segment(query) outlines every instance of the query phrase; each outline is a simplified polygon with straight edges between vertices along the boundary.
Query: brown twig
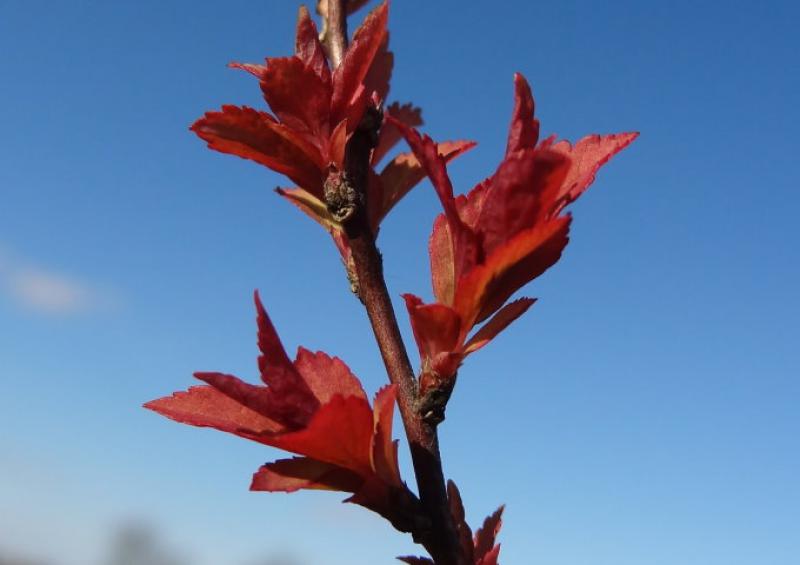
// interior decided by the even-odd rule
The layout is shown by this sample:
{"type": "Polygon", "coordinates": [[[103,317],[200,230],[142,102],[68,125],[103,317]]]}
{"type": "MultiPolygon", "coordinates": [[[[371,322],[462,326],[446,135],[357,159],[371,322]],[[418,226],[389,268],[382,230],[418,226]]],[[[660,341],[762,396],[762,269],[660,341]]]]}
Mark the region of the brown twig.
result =
{"type": "Polygon", "coordinates": [[[465,565],[461,553],[456,531],[449,511],[436,427],[423,420],[417,406],[417,385],[400,332],[382,272],[382,261],[371,234],[366,233],[349,239],[356,268],[361,298],[364,303],[390,379],[398,388],[398,403],[409,444],[421,503],[430,522],[430,530],[415,532],[415,540],[423,545],[431,555],[437,565],[465,565]]]}
{"type": "MultiPolygon", "coordinates": [[[[330,193],[333,197],[328,205],[347,212],[344,222],[346,235],[352,254],[354,272],[348,274],[355,279],[359,297],[364,304],[390,380],[397,388],[398,404],[409,443],[420,499],[426,518],[413,533],[415,540],[426,548],[437,565],[468,565],[461,549],[458,536],[450,511],[439,449],[436,423],[423,418],[420,408],[417,382],[399,328],[383,274],[382,260],[367,218],[367,187],[371,151],[375,146],[382,117],[376,108],[369,108],[357,130],[348,142],[346,150],[345,171],[331,176],[330,193]]],[[[346,48],[346,33],[341,21],[345,16],[345,0],[327,0],[327,22],[325,38],[331,55],[342,57],[346,48]]]]}
{"type": "Polygon", "coordinates": [[[346,0],[321,0],[318,5],[318,12],[323,18],[323,28],[321,40],[329,58],[334,68],[338,67],[342,60],[348,44],[347,29],[347,19],[346,0]]]}

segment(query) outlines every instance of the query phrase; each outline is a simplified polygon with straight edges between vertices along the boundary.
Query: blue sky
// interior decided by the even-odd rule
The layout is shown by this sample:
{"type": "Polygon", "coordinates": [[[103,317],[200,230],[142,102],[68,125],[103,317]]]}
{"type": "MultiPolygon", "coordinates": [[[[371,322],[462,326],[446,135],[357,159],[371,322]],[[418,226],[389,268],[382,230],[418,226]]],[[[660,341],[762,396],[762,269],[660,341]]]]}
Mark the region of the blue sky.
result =
{"type": "MultiPolygon", "coordinates": [[[[427,132],[437,138],[474,138],[480,145],[450,168],[462,192],[492,172],[503,150],[515,70],[528,76],[544,131],[574,140],[587,133],[639,130],[641,137],[602,171],[594,187],[575,207],[572,240],[563,261],[524,291],[541,299],[527,315],[465,365],[441,434],[447,474],[460,484],[473,525],[504,501],[509,506],[501,536],[503,564],[594,565],[791,565],[800,553],[799,288],[797,179],[799,8],[792,2],[509,2],[394,1],[389,19],[396,65],[390,98],[423,106],[427,132]]],[[[272,193],[285,180],[260,166],[211,152],[186,129],[196,117],[224,103],[262,105],[255,81],[225,64],[290,54],[297,5],[294,1],[172,2],[0,1],[0,88],[4,133],[0,138],[0,350],[0,554],[26,554],[66,565],[93,565],[115,525],[130,519],[149,521],[195,565],[246,565],[250,559],[288,552],[307,564],[384,563],[415,548],[379,519],[328,494],[262,495],[247,492],[251,472],[279,453],[212,431],[179,426],[140,409],[142,402],[188,386],[194,370],[220,370],[255,379],[253,289],[258,287],[288,349],[301,344],[343,357],[373,393],[386,380],[359,303],[349,295],[336,252],[324,232],[272,193]]],[[[438,204],[426,183],[409,196],[384,224],[380,240],[391,292],[430,295],[425,242],[438,204]]]]}

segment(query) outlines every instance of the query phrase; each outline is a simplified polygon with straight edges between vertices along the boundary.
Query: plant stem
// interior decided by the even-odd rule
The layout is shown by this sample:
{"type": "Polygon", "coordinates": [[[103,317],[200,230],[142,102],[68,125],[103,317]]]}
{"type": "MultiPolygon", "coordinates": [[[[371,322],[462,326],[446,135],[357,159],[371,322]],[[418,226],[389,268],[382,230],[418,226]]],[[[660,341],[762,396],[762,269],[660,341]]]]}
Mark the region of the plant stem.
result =
{"type": "MultiPolygon", "coordinates": [[[[361,199],[353,214],[345,223],[345,230],[352,256],[359,297],[364,304],[390,380],[397,388],[398,404],[408,440],[420,499],[425,516],[424,523],[413,532],[414,539],[425,547],[437,565],[467,565],[449,507],[439,448],[436,424],[424,420],[419,410],[417,382],[402,338],[383,274],[382,260],[367,218],[367,190],[371,151],[376,143],[381,117],[377,109],[370,108],[347,144],[345,161],[346,177],[361,199]]],[[[346,30],[342,21],[345,17],[345,0],[327,0],[326,44],[332,57],[342,56],[346,47],[346,30]]]]}
{"type": "Polygon", "coordinates": [[[328,57],[334,68],[338,67],[342,60],[348,44],[347,29],[346,0],[327,0],[324,13],[323,44],[326,49],[328,57]]]}
{"type": "Polygon", "coordinates": [[[382,261],[371,234],[365,232],[349,240],[355,263],[361,297],[364,303],[390,379],[398,387],[398,402],[410,448],[420,499],[431,525],[428,532],[418,532],[415,537],[429,552],[437,565],[463,565],[463,560],[455,528],[450,514],[440,454],[436,427],[425,422],[417,409],[417,385],[400,332],[382,272],[382,261]]]}

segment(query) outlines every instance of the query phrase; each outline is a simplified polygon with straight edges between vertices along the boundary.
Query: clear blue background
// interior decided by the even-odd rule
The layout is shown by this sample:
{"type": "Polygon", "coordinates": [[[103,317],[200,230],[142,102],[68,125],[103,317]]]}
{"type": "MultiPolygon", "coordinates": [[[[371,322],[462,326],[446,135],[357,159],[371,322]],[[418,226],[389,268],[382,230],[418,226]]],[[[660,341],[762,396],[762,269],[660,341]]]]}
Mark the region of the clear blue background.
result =
{"type": "MultiPolygon", "coordinates": [[[[502,153],[512,99],[512,73],[521,70],[532,82],[544,131],[574,140],[587,133],[639,130],[643,136],[602,171],[593,189],[576,206],[572,242],[561,262],[524,291],[541,302],[465,366],[441,433],[447,472],[460,484],[474,526],[502,502],[508,503],[501,560],[506,565],[793,565],[800,554],[800,389],[797,141],[800,8],[793,2],[478,2],[395,0],[389,17],[396,62],[391,98],[423,106],[427,132],[438,138],[475,138],[481,145],[450,168],[462,192],[493,171],[502,153]]],[[[247,492],[251,472],[278,453],[217,432],[180,426],[139,408],[142,402],[190,385],[193,370],[224,370],[255,379],[255,331],[251,292],[258,287],[289,350],[301,344],[342,356],[374,393],[386,379],[359,304],[348,292],[339,259],[325,233],[271,192],[286,180],[260,166],[209,151],[186,128],[202,113],[223,103],[262,105],[256,81],[224,64],[290,54],[297,6],[294,0],[211,2],[0,1],[0,437],[0,555],[24,554],[67,565],[97,564],[116,525],[130,518],[152,522],[174,551],[201,565],[246,565],[256,558],[287,552],[305,564],[387,563],[416,549],[381,520],[331,494],[264,495],[247,492]]],[[[426,183],[406,199],[385,223],[381,236],[390,291],[430,295],[425,244],[438,203],[426,183]]]]}

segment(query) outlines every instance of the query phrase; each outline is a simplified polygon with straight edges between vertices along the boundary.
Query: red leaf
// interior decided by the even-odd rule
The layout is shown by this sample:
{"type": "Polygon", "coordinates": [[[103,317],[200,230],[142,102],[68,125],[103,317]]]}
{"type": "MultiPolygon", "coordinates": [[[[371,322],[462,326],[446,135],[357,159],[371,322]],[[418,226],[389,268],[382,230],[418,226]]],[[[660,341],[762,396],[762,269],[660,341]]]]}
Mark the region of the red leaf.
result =
{"type": "Polygon", "coordinates": [[[267,66],[261,77],[261,87],[265,99],[276,116],[288,127],[299,132],[309,132],[311,139],[328,137],[329,132],[329,118],[331,94],[331,85],[323,80],[312,67],[308,66],[299,57],[269,58],[267,66]],[[297,95],[302,91],[302,96],[297,95]]]}
{"type": "MultiPolygon", "coordinates": [[[[371,161],[373,165],[379,163],[383,158],[396,144],[402,138],[402,134],[393,124],[390,120],[384,120],[379,133],[378,143],[373,151],[371,161]]],[[[411,127],[417,127],[422,125],[421,109],[409,103],[402,105],[395,102],[384,109],[384,116],[391,116],[395,119],[411,127]]]]}
{"type": "Polygon", "coordinates": [[[354,34],[352,42],[341,63],[335,70],[333,76],[333,93],[331,105],[332,122],[337,123],[346,117],[351,119],[351,129],[357,126],[360,116],[353,122],[353,116],[348,114],[348,109],[360,98],[372,96],[369,92],[363,95],[364,81],[385,38],[388,15],[388,3],[384,2],[366,17],[363,23],[354,34]]]}
{"type": "Polygon", "coordinates": [[[308,384],[288,357],[278,335],[261,302],[258,292],[256,290],[254,297],[257,312],[258,346],[261,352],[258,361],[262,381],[269,386],[264,391],[264,395],[269,401],[270,409],[280,421],[285,422],[287,426],[295,428],[305,425],[313,412],[319,407],[321,400],[315,397],[308,384]]]}
{"type": "Polygon", "coordinates": [[[386,100],[389,90],[394,62],[394,54],[388,49],[389,41],[389,34],[387,30],[384,37],[384,40],[375,56],[372,64],[364,80],[365,89],[371,97],[374,92],[381,103],[386,100]]]}
{"type": "Polygon", "coordinates": [[[402,487],[398,461],[398,442],[392,440],[392,425],[396,396],[396,385],[389,385],[382,388],[376,395],[373,403],[374,433],[372,450],[373,458],[373,467],[380,478],[387,484],[402,487]]]}
{"type": "Polygon", "coordinates": [[[301,60],[318,75],[323,82],[330,86],[331,81],[331,77],[324,51],[319,40],[319,35],[315,24],[305,6],[301,6],[299,10],[296,38],[295,50],[297,57],[301,60]]]}
{"type": "Polygon", "coordinates": [[[368,475],[372,474],[371,463],[371,452],[373,425],[373,414],[368,402],[362,398],[334,396],[329,402],[321,406],[308,423],[306,427],[297,431],[272,437],[273,446],[349,469],[361,475],[368,475]]]}
{"type": "Polygon", "coordinates": [[[195,426],[208,427],[249,438],[262,431],[275,432],[283,429],[280,424],[239,403],[210,386],[194,386],[185,391],[177,392],[170,396],[148,402],[143,406],[175,421],[195,426]]]}
{"type": "Polygon", "coordinates": [[[450,479],[447,484],[448,504],[449,502],[450,511],[459,539],[463,554],[471,565],[474,561],[472,532],[466,521],[464,508],[460,493],[455,483],[450,479]]]}
{"type": "Polygon", "coordinates": [[[476,562],[476,565],[498,565],[498,558],[500,550],[500,545],[498,544],[491,550],[482,558],[476,562]]]}
{"type": "Polygon", "coordinates": [[[228,64],[228,67],[232,68],[246,71],[260,80],[266,70],[266,65],[232,62],[228,64]]]}
{"type": "Polygon", "coordinates": [[[570,162],[568,158],[546,150],[539,151],[532,149],[516,152],[502,162],[496,173],[489,182],[475,230],[483,235],[482,246],[487,257],[495,249],[526,228],[534,227],[543,217],[547,210],[546,205],[554,201],[570,168],[570,162]]]}
{"type": "Polygon", "coordinates": [[[194,376],[212,386],[228,397],[268,418],[280,423],[286,429],[298,429],[304,426],[319,406],[317,400],[313,397],[305,386],[299,387],[284,387],[283,391],[278,391],[271,387],[256,386],[245,382],[234,376],[220,373],[204,372],[196,372],[194,376]]]}
{"type": "Polygon", "coordinates": [[[484,559],[491,554],[493,549],[497,549],[494,555],[494,561],[483,561],[483,563],[496,563],[497,555],[500,547],[495,545],[497,535],[502,525],[502,515],[504,510],[504,506],[500,506],[494,513],[485,519],[482,527],[478,529],[474,538],[475,556],[476,562],[481,563],[480,559],[484,559]]]}
{"type": "Polygon", "coordinates": [[[187,392],[149,403],[147,407],[176,420],[199,426],[216,426],[254,440],[349,469],[366,476],[373,474],[371,463],[374,426],[372,410],[360,384],[343,362],[322,353],[314,354],[301,348],[295,365],[289,360],[256,292],[255,297],[258,327],[259,363],[267,387],[251,385],[233,376],[216,373],[195,373],[196,377],[213,386],[220,394],[215,394],[206,387],[196,387],[187,392]],[[221,418],[213,418],[214,410],[220,411],[221,418]]]}
{"type": "Polygon", "coordinates": [[[569,230],[570,216],[565,216],[550,220],[523,231],[498,248],[481,264],[460,280],[455,299],[454,306],[461,316],[466,328],[482,321],[499,309],[512,294],[531,280],[539,276],[557,261],[568,241],[567,235],[569,230]]]}
{"type": "Polygon", "coordinates": [[[453,304],[455,294],[456,282],[455,260],[451,236],[446,217],[441,214],[436,217],[429,241],[429,251],[430,265],[434,295],[440,303],[449,305],[453,304]]]}
{"type": "Polygon", "coordinates": [[[514,77],[515,89],[515,100],[511,123],[509,131],[506,152],[506,157],[519,150],[535,147],[539,134],[539,121],[534,119],[534,102],[528,82],[521,74],[515,73],[514,77]]]}
{"type": "Polygon", "coordinates": [[[345,170],[345,153],[347,140],[348,126],[348,121],[344,120],[335,127],[328,141],[327,162],[336,166],[338,170],[345,170]]]}
{"type": "MultiPolygon", "coordinates": [[[[425,171],[418,159],[413,153],[401,153],[394,158],[383,170],[380,175],[380,194],[370,194],[369,203],[376,202],[371,209],[371,221],[374,226],[379,225],[382,220],[401,199],[413,188],[425,178],[425,171]]],[[[449,141],[438,144],[437,150],[446,163],[461,155],[475,146],[474,142],[458,140],[459,141],[449,141]]]]}
{"type": "Polygon", "coordinates": [[[293,492],[302,489],[329,490],[349,492],[354,492],[359,489],[363,482],[363,478],[353,472],[334,465],[303,457],[279,460],[262,466],[253,476],[250,491],[293,492]]]}
{"type": "Polygon", "coordinates": [[[583,138],[572,147],[568,141],[561,141],[551,146],[552,150],[567,156],[571,159],[572,165],[560,191],[560,205],[556,212],[575,200],[582,194],[595,179],[597,171],[616,154],[626,147],[638,137],[638,133],[634,132],[601,136],[597,135],[590,135],[583,138]]]}
{"type": "Polygon", "coordinates": [[[304,189],[298,188],[287,189],[279,188],[275,190],[279,195],[285,198],[302,211],[329,231],[339,228],[339,224],[330,213],[325,204],[321,200],[304,189]]]}
{"type": "Polygon", "coordinates": [[[431,559],[423,557],[404,556],[402,557],[397,557],[398,560],[408,564],[409,565],[436,565],[431,559]]]}
{"type": "Polygon", "coordinates": [[[400,131],[426,172],[437,193],[444,209],[450,235],[455,276],[456,281],[463,273],[468,272],[480,259],[480,248],[475,234],[459,217],[454,198],[452,185],[446,170],[446,160],[439,154],[437,145],[427,135],[422,136],[415,130],[389,116],[388,118],[400,131]]]}
{"type": "Polygon", "coordinates": [[[280,387],[284,381],[294,382],[300,379],[297,371],[287,354],[273,325],[261,301],[259,293],[255,290],[254,299],[257,315],[257,343],[261,354],[258,362],[262,375],[262,380],[267,384],[280,387]]]}
{"type": "Polygon", "coordinates": [[[339,358],[330,356],[323,352],[312,352],[300,346],[294,365],[307,385],[321,404],[328,403],[336,394],[345,397],[354,397],[367,401],[367,397],[359,381],[346,364],[339,358]]]}
{"type": "Polygon", "coordinates": [[[503,330],[515,320],[528,310],[528,309],[536,300],[529,298],[522,298],[504,305],[479,331],[478,330],[466,344],[464,350],[465,354],[472,353],[487,344],[503,330]]]}
{"type": "MultiPolygon", "coordinates": [[[[424,364],[426,360],[430,360],[440,353],[455,351],[459,346],[459,340],[462,328],[458,313],[448,306],[436,303],[424,305],[419,298],[410,294],[403,295],[410,316],[413,332],[424,364]]],[[[424,372],[428,367],[423,367],[424,372]]]]}
{"type": "Polygon", "coordinates": [[[190,128],[208,144],[209,148],[255,161],[279,173],[284,174],[300,186],[321,197],[324,178],[321,171],[325,164],[321,163],[318,150],[306,142],[296,133],[287,127],[277,123],[269,114],[246,107],[223,106],[221,112],[208,112],[190,128]]]}

